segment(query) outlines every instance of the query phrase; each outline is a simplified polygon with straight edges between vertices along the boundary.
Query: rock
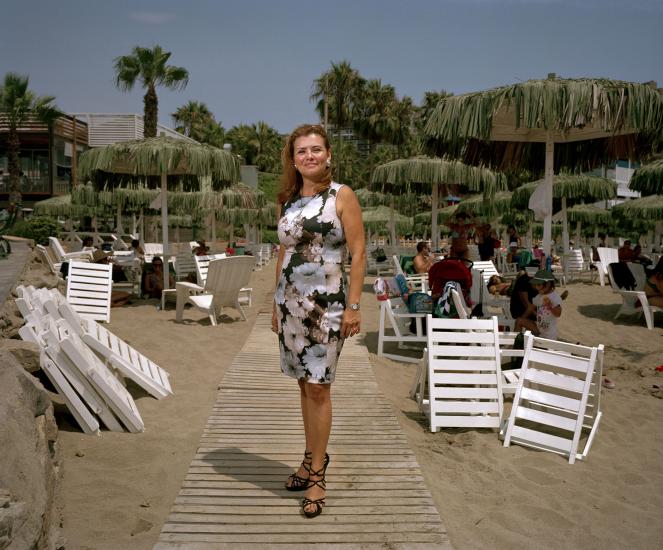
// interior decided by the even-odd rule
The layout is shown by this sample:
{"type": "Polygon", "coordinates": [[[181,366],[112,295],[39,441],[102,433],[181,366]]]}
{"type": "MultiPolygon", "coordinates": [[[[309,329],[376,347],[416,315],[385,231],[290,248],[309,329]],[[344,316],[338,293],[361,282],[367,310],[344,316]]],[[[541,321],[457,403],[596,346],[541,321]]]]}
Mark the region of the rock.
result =
{"type": "Polygon", "coordinates": [[[20,315],[13,299],[8,298],[0,309],[0,336],[9,339],[18,337],[18,331],[24,323],[23,319],[20,315]]]}
{"type": "Polygon", "coordinates": [[[10,352],[27,372],[33,373],[40,369],[40,364],[39,360],[40,354],[40,350],[38,345],[31,342],[27,342],[22,340],[8,339],[0,339],[0,349],[4,349],[10,352]]]}
{"type": "Polygon", "coordinates": [[[0,548],[22,548],[51,549],[61,546],[60,531],[62,512],[59,497],[59,487],[61,480],[61,453],[57,438],[58,434],[51,402],[47,393],[36,378],[27,373],[11,352],[6,349],[0,349],[0,450],[0,544],[0,548]]]}

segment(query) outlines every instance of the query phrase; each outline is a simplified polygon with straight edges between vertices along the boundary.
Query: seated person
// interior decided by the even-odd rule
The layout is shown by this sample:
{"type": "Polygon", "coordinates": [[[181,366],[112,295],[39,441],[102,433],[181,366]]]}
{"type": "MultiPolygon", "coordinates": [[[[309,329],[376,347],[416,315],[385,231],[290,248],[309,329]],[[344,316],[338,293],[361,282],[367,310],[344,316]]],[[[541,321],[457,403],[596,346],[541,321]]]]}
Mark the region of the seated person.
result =
{"type": "Polygon", "coordinates": [[[633,249],[633,257],[631,261],[635,263],[638,263],[646,267],[653,263],[651,259],[647,256],[642,253],[642,248],[638,243],[633,249]]]}
{"type": "Polygon", "coordinates": [[[235,254],[236,244],[235,242],[230,242],[232,243],[229,243],[227,248],[226,248],[225,252],[228,256],[232,256],[235,254]]]}
{"type": "Polygon", "coordinates": [[[138,239],[134,239],[131,241],[131,245],[130,250],[134,253],[134,257],[140,259],[140,260],[144,260],[144,251],[138,239]]]}
{"type": "Polygon", "coordinates": [[[645,288],[645,292],[650,306],[663,307],[663,259],[660,260],[656,266],[650,273],[646,281],[645,288]]]}
{"type": "MultiPolygon", "coordinates": [[[[155,298],[160,299],[164,285],[163,259],[159,256],[154,256],[152,263],[152,271],[145,276],[145,293],[151,298],[155,298]]],[[[173,276],[169,272],[169,287],[174,289],[175,283],[173,276]]]]}
{"type": "Polygon", "coordinates": [[[429,270],[433,263],[432,258],[430,254],[430,249],[427,243],[422,241],[417,244],[417,255],[414,256],[413,261],[414,269],[417,274],[424,273],[428,273],[429,270]]]}
{"type": "Polygon", "coordinates": [[[94,241],[92,236],[87,236],[83,238],[82,243],[82,250],[94,250],[94,241]]]}
{"type": "MultiPolygon", "coordinates": [[[[118,307],[130,303],[131,293],[124,291],[118,291],[112,290],[111,295],[111,307],[118,307]]],[[[96,250],[93,255],[92,263],[107,264],[111,263],[112,253],[108,253],[101,250],[96,250]]],[[[112,274],[113,282],[127,281],[126,275],[120,266],[112,265],[112,274]]]]}
{"type": "MultiPolygon", "coordinates": [[[[523,272],[515,281],[512,289],[510,305],[510,312],[513,319],[517,319],[522,316],[528,309],[531,306],[533,298],[538,294],[535,288],[530,284],[531,278],[527,273],[523,272]]],[[[533,320],[536,317],[532,316],[533,320]]]]}
{"type": "Polygon", "coordinates": [[[198,246],[196,246],[193,250],[193,254],[197,256],[204,256],[209,255],[210,251],[209,247],[207,246],[205,241],[201,239],[201,240],[196,241],[198,246]]]}
{"type": "Polygon", "coordinates": [[[623,246],[618,249],[618,258],[620,262],[628,262],[633,261],[633,250],[631,247],[631,240],[625,240],[623,246]]]}
{"type": "Polygon", "coordinates": [[[505,281],[501,276],[497,275],[492,275],[489,279],[487,283],[487,288],[490,293],[496,295],[510,295],[512,283],[505,281]]]}

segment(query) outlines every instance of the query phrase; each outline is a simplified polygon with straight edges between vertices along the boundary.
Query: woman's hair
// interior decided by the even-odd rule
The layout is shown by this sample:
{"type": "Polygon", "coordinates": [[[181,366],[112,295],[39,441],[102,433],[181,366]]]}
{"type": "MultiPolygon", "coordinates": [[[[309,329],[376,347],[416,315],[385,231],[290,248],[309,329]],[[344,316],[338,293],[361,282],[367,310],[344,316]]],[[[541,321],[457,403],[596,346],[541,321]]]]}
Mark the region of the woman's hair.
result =
{"type": "Polygon", "coordinates": [[[498,275],[492,275],[489,279],[487,284],[487,288],[488,287],[504,282],[502,278],[498,275]]]}
{"type": "MultiPolygon", "coordinates": [[[[294,143],[298,138],[314,134],[323,138],[326,150],[330,150],[331,148],[327,134],[322,126],[313,124],[304,124],[294,129],[287,139],[282,152],[282,168],[281,185],[277,197],[277,202],[282,205],[291,199],[299,193],[303,184],[302,175],[294,168],[294,143]]],[[[322,180],[316,183],[316,192],[321,191],[327,187],[331,181],[331,168],[328,168],[322,180]]]]}
{"type": "Polygon", "coordinates": [[[157,263],[159,263],[163,265],[163,258],[162,260],[161,256],[155,255],[152,260],[152,265],[154,265],[157,263]]]}

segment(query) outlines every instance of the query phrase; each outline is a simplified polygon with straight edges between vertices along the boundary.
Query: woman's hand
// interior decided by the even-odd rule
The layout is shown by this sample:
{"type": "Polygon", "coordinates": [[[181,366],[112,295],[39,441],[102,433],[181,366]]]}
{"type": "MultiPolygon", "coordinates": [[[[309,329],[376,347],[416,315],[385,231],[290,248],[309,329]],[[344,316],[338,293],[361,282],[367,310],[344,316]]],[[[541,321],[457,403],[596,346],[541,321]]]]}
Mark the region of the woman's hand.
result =
{"type": "Polygon", "coordinates": [[[349,308],[346,308],[343,316],[341,328],[341,337],[344,338],[352,337],[360,332],[360,310],[353,310],[349,308]]]}
{"type": "Polygon", "coordinates": [[[276,307],[274,307],[273,310],[271,323],[272,327],[272,331],[275,333],[278,333],[278,323],[276,307]]]}

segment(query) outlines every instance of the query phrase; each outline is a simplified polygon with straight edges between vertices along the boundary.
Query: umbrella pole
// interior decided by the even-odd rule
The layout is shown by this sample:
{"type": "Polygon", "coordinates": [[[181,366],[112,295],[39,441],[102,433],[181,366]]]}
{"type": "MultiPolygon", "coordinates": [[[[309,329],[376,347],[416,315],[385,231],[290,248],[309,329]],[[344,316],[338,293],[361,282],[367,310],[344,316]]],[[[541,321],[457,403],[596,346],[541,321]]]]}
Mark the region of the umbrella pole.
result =
{"type": "Polygon", "coordinates": [[[122,223],[122,210],[121,206],[118,205],[117,210],[116,234],[120,235],[124,233],[124,231],[122,223]]]}
{"type": "Polygon", "coordinates": [[[163,252],[164,282],[163,289],[169,289],[169,257],[168,234],[168,220],[167,197],[167,176],[165,170],[161,175],[161,204],[162,226],[163,252]]]}
{"type": "Polygon", "coordinates": [[[552,256],[552,233],[551,229],[552,225],[552,207],[554,164],[554,142],[546,140],[545,157],[545,179],[544,179],[547,214],[544,218],[543,231],[543,241],[542,245],[543,251],[547,256],[552,256]]]}
{"type": "Polygon", "coordinates": [[[661,235],[663,228],[663,222],[661,221],[656,221],[655,224],[655,231],[654,244],[657,249],[661,246],[661,235]]]}
{"type": "Polygon", "coordinates": [[[576,224],[576,238],[575,236],[577,246],[580,246],[581,236],[581,223],[579,220],[576,224]]]}
{"type": "Polygon", "coordinates": [[[432,188],[432,208],[431,231],[431,240],[433,252],[439,250],[439,241],[438,218],[439,183],[433,183],[432,188]]]}
{"type": "Polygon", "coordinates": [[[568,253],[570,249],[569,238],[569,234],[567,214],[567,202],[566,197],[562,197],[562,208],[563,216],[562,220],[563,238],[564,254],[568,253]]]}
{"type": "Polygon", "coordinates": [[[396,248],[396,232],[394,214],[394,200],[393,195],[391,195],[390,202],[390,216],[389,220],[390,234],[391,246],[396,248]]]}

